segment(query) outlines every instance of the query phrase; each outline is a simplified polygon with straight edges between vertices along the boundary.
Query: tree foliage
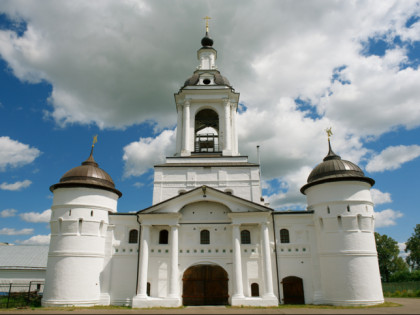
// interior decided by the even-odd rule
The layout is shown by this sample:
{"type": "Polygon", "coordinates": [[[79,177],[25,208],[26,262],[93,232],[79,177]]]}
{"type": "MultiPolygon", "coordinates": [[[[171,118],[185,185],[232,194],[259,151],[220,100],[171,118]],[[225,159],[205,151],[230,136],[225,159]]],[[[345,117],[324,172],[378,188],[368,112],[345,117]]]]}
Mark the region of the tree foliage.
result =
{"type": "Polygon", "coordinates": [[[407,265],[402,258],[398,256],[399,254],[399,249],[397,241],[390,237],[386,235],[382,235],[376,232],[375,233],[375,237],[378,256],[379,267],[381,276],[383,281],[389,282],[391,275],[396,272],[406,271],[408,270],[407,265]]]}
{"type": "Polygon", "coordinates": [[[407,262],[412,269],[413,270],[420,270],[420,224],[417,224],[411,237],[407,240],[406,245],[405,252],[409,252],[409,253],[406,259],[407,262]]]}

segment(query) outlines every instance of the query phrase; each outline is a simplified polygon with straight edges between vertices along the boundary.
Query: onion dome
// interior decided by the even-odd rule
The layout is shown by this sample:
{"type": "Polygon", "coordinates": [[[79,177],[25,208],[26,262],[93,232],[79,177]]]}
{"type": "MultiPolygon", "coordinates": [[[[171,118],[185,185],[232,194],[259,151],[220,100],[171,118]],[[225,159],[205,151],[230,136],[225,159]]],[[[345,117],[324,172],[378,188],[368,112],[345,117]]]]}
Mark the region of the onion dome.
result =
{"type": "Polygon", "coordinates": [[[86,161],[82,162],[80,166],[73,168],[65,173],[61,178],[59,183],[55,184],[50,187],[50,191],[53,192],[57,188],[84,187],[89,187],[102,189],[114,192],[120,197],[123,196],[121,192],[115,188],[115,184],[109,174],[99,167],[93,157],[93,146],[90,155],[86,161]]]}
{"type": "Polygon", "coordinates": [[[203,48],[211,48],[213,45],[213,39],[210,37],[209,36],[207,31],[204,37],[203,37],[201,41],[201,46],[202,44],[203,48]]]}
{"type": "Polygon", "coordinates": [[[328,140],[329,147],[329,151],[327,155],[323,160],[323,162],[317,165],[312,171],[308,177],[307,182],[300,190],[304,195],[306,189],[310,187],[315,185],[329,182],[342,181],[359,181],[366,182],[373,186],[375,182],[372,178],[366,177],[360,167],[355,164],[351,162],[346,160],[342,160],[340,156],[334,153],[331,147],[330,140],[328,140]]]}

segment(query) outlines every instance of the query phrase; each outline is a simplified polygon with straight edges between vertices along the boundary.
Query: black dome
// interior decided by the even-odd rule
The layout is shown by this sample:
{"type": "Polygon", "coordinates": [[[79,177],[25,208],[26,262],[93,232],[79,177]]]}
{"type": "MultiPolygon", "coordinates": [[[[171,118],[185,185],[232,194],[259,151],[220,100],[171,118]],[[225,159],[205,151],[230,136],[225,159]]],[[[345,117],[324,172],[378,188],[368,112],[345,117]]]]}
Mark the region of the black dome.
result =
{"type": "Polygon", "coordinates": [[[365,176],[363,171],[355,164],[351,162],[346,160],[342,160],[340,156],[335,154],[332,149],[329,140],[329,151],[327,155],[323,160],[323,162],[317,165],[312,171],[308,177],[307,182],[300,190],[304,195],[306,189],[312,186],[323,183],[336,181],[357,180],[367,182],[373,186],[375,182],[374,180],[370,178],[365,176]]]}
{"type": "Polygon", "coordinates": [[[212,47],[213,45],[213,39],[210,37],[209,36],[207,31],[205,37],[203,37],[201,41],[201,45],[204,47],[212,47]]]}
{"type": "Polygon", "coordinates": [[[111,191],[115,193],[120,197],[123,196],[121,192],[115,188],[115,185],[112,179],[108,173],[99,167],[93,157],[93,148],[91,153],[87,160],[83,162],[79,167],[75,167],[68,171],[61,177],[60,182],[51,186],[49,190],[53,192],[56,188],[67,187],[90,187],[99,188],[111,191]]]}

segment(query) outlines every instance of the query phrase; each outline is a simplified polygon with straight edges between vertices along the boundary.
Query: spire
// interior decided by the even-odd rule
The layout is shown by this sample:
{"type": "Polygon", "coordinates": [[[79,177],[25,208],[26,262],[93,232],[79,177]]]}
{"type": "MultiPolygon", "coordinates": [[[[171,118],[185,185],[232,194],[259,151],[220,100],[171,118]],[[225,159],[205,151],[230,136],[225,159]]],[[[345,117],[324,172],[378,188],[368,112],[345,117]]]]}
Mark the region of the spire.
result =
{"type": "Polygon", "coordinates": [[[332,149],[330,139],[333,134],[332,131],[332,127],[330,127],[325,130],[327,134],[328,139],[328,143],[329,149],[327,156],[322,160],[325,161],[335,159],[341,159],[341,157],[335,154],[332,149]]]}
{"type": "Polygon", "coordinates": [[[97,136],[96,134],[93,138],[91,149],[90,155],[86,161],[82,162],[82,165],[92,165],[96,167],[98,167],[98,165],[95,160],[94,161],[93,154],[94,146],[97,141],[97,136]]]}
{"type": "Polygon", "coordinates": [[[341,157],[339,155],[335,154],[333,150],[332,149],[330,140],[328,137],[328,142],[329,150],[327,156],[324,157],[323,161],[325,161],[335,159],[341,159],[341,157]]]}
{"type": "Polygon", "coordinates": [[[209,35],[209,27],[208,20],[211,19],[210,17],[206,16],[207,17],[202,18],[206,20],[206,31],[205,35],[202,39],[201,42],[202,46],[208,48],[213,46],[213,40],[209,35]]]}

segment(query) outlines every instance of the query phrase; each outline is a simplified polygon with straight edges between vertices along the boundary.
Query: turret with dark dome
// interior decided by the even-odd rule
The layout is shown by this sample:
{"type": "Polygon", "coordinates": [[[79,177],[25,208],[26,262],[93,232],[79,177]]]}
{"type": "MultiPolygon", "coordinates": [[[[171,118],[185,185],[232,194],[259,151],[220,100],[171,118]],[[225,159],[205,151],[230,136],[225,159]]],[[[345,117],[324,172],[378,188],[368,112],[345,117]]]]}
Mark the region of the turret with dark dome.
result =
{"type": "Polygon", "coordinates": [[[205,35],[202,39],[201,42],[201,43],[204,48],[209,48],[213,46],[213,40],[209,35],[207,31],[205,35]]]}
{"type": "Polygon", "coordinates": [[[75,167],[68,171],[63,175],[58,183],[51,186],[50,189],[51,192],[58,188],[81,187],[89,187],[102,189],[114,192],[120,197],[123,196],[121,192],[115,188],[115,185],[112,179],[108,173],[99,167],[98,163],[94,160],[93,155],[93,146],[90,155],[86,161],[82,162],[80,166],[75,167]]]}
{"type": "Polygon", "coordinates": [[[213,48],[214,40],[209,36],[208,27],[207,27],[205,35],[201,40],[202,47],[198,50],[198,58],[201,62],[201,63],[191,77],[188,78],[184,83],[183,88],[191,86],[201,86],[205,85],[216,86],[226,86],[232,88],[231,84],[227,78],[221,75],[220,71],[218,71],[214,61],[217,57],[217,51],[213,48]]]}
{"type": "Polygon", "coordinates": [[[342,160],[340,156],[334,153],[331,147],[330,141],[328,138],[329,151],[327,155],[323,160],[323,162],[317,165],[312,171],[308,177],[307,182],[300,190],[304,195],[306,189],[315,185],[329,182],[354,180],[366,182],[373,186],[375,182],[372,178],[366,177],[360,167],[355,164],[351,162],[346,160],[342,160]]]}

